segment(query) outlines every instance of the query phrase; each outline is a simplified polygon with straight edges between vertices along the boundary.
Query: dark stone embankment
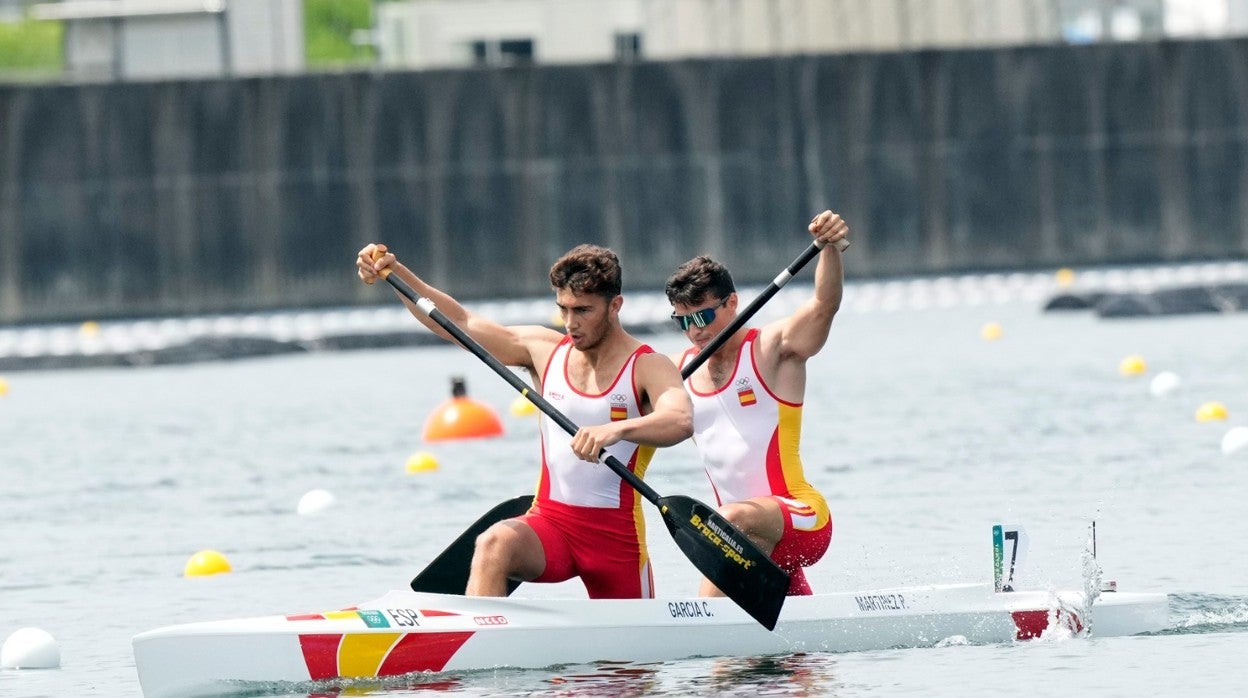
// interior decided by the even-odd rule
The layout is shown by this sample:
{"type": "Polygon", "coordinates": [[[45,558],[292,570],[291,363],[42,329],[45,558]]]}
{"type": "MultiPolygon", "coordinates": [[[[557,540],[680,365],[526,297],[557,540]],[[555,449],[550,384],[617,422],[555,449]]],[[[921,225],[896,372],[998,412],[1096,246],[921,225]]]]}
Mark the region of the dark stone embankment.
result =
{"type": "Polygon", "coordinates": [[[1248,311],[1248,282],[1228,282],[1223,283],[1163,288],[1148,290],[1065,292],[1052,297],[1044,306],[1044,311],[1072,311],[1093,310],[1099,318],[1124,318],[1181,315],[1203,313],[1230,313],[1248,311]]]}

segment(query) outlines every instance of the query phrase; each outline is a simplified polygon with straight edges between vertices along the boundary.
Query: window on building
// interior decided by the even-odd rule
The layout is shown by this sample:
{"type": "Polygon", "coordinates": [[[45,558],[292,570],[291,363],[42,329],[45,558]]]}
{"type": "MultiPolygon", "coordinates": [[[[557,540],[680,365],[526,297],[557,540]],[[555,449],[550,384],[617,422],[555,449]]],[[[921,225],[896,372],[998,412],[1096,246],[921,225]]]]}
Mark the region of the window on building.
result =
{"type": "Polygon", "coordinates": [[[616,60],[624,62],[639,60],[641,57],[641,36],[637,33],[617,33],[614,37],[614,51],[616,60]]]}
{"type": "Polygon", "coordinates": [[[533,63],[534,51],[534,42],[530,39],[508,39],[498,40],[491,39],[471,41],[472,60],[475,65],[526,65],[533,63]]]}
{"type": "Polygon", "coordinates": [[[533,63],[534,45],[531,39],[500,40],[499,45],[500,62],[505,65],[521,65],[533,63]]]}

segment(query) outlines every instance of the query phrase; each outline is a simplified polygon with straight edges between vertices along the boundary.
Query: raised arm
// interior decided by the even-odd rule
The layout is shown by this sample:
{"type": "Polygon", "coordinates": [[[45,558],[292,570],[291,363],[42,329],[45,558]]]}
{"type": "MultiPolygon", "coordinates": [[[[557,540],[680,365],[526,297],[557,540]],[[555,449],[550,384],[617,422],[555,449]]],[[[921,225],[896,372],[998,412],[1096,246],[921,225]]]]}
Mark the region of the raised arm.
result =
{"type": "MultiPolygon", "coordinates": [[[[357,274],[364,283],[372,285],[381,279],[383,270],[388,269],[409,285],[418,295],[429,298],[448,319],[461,328],[504,364],[528,369],[530,373],[538,374],[538,364],[549,352],[562,336],[553,329],[537,326],[504,326],[492,320],[469,311],[451,296],[426,282],[404,265],[382,244],[373,243],[362,248],[357,257],[357,274]]],[[[413,316],[437,335],[449,341],[455,341],[449,334],[406,298],[398,294],[413,316]]]]}
{"type": "Polygon", "coordinates": [[[814,238],[825,243],[817,261],[813,296],[788,317],[775,321],[764,328],[761,339],[769,354],[777,361],[793,360],[804,361],[818,353],[824,346],[834,317],[840,306],[843,293],[843,277],[842,254],[833,243],[848,236],[849,230],[847,223],[837,214],[827,209],[813,218],[807,229],[814,238]]]}

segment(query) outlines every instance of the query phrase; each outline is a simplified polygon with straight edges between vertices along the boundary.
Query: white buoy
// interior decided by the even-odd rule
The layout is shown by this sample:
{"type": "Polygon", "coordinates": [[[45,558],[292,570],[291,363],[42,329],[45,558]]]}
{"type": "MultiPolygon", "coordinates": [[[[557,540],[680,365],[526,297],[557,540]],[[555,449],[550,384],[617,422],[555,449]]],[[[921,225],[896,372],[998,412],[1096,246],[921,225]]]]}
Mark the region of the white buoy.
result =
{"type": "Polygon", "coordinates": [[[309,515],[318,514],[333,504],[335,500],[334,496],[328,491],[321,489],[314,489],[304,494],[300,500],[297,507],[297,513],[301,515],[309,515]]]}
{"type": "Polygon", "coordinates": [[[51,634],[39,628],[27,627],[18,630],[9,636],[0,649],[0,669],[51,669],[58,668],[60,663],[60,651],[56,641],[51,634]]]}
{"type": "Polygon", "coordinates": [[[1162,371],[1155,376],[1150,383],[1150,393],[1156,397],[1161,397],[1169,394],[1173,392],[1180,386],[1181,382],[1180,378],[1175,373],[1167,371],[1162,371]]]}
{"type": "Polygon", "coordinates": [[[1224,436],[1221,442],[1221,450],[1224,455],[1228,455],[1244,449],[1248,446],[1248,427],[1241,426],[1230,429],[1224,436]]]}

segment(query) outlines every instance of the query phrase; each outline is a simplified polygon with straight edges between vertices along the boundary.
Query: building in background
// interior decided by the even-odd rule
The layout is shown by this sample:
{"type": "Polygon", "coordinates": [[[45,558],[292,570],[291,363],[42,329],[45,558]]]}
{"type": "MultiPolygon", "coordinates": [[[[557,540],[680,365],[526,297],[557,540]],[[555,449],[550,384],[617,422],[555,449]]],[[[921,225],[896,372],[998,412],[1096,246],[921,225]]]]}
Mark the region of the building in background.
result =
{"type": "Polygon", "coordinates": [[[304,66],[303,14],[301,0],[69,0],[33,5],[31,15],[36,19],[61,21],[64,25],[65,78],[78,81],[215,77],[300,72],[304,66]]]}
{"type": "Polygon", "coordinates": [[[488,64],[601,62],[639,59],[660,60],[716,56],[746,56],[998,46],[1020,44],[1159,39],[1248,33],[1248,0],[494,0],[397,0],[377,3],[375,38],[382,65],[389,68],[428,68],[488,64]]]}
{"type": "Polygon", "coordinates": [[[21,19],[23,15],[23,6],[20,0],[0,0],[0,21],[11,22],[17,21],[21,19]]]}

